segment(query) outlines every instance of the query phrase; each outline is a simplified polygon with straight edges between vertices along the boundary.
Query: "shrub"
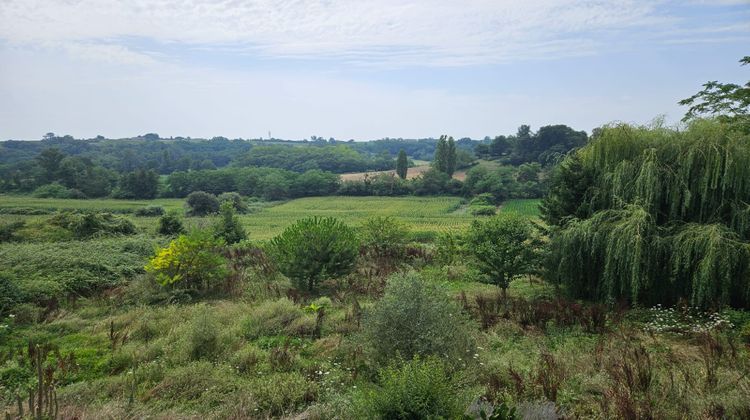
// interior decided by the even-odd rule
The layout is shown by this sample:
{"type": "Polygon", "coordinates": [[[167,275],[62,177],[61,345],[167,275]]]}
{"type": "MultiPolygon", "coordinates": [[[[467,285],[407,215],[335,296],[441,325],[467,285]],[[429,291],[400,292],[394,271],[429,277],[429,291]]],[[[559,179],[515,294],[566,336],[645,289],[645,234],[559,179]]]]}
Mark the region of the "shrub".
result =
{"type": "Polygon", "coordinates": [[[185,231],[182,221],[179,215],[176,211],[172,211],[160,217],[158,221],[157,233],[161,235],[172,236],[184,233],[185,231]]]}
{"type": "Polygon", "coordinates": [[[125,280],[143,272],[143,260],[153,252],[154,239],[143,236],[108,238],[80,241],[25,243],[15,243],[3,245],[3,255],[0,259],[0,271],[10,276],[21,292],[23,302],[47,303],[62,299],[66,296],[86,296],[103,289],[121,285],[125,280]]]}
{"type": "Polygon", "coordinates": [[[357,239],[353,230],[336,219],[328,217],[324,218],[314,217],[299,220],[271,241],[271,252],[281,272],[292,280],[295,287],[309,291],[313,291],[320,281],[348,274],[354,269],[358,251],[357,239]]]}
{"type": "Polygon", "coordinates": [[[73,196],[77,195],[74,191],[56,182],[41,186],[34,190],[35,191],[31,194],[35,197],[40,198],[56,198],[60,199],[73,198],[79,198],[73,196]]]}
{"type": "Polygon", "coordinates": [[[417,358],[399,366],[393,365],[380,371],[379,376],[380,387],[376,390],[362,395],[364,401],[357,405],[363,406],[364,411],[376,418],[387,419],[419,419],[458,418],[463,412],[462,402],[456,390],[456,384],[448,374],[441,360],[434,358],[423,359],[417,358]]]}
{"type": "Polygon", "coordinates": [[[146,217],[150,217],[161,216],[166,212],[162,206],[146,206],[136,209],[134,213],[135,216],[146,217]]]}
{"type": "Polygon", "coordinates": [[[489,277],[491,282],[499,286],[505,291],[512,279],[520,275],[532,273],[538,261],[538,245],[534,233],[534,227],[527,218],[511,213],[503,213],[485,222],[474,221],[467,235],[467,249],[475,258],[475,263],[482,272],[489,277]]]}
{"type": "Polygon", "coordinates": [[[220,212],[220,217],[214,227],[215,235],[220,238],[224,239],[225,242],[229,244],[233,244],[241,241],[247,239],[247,235],[239,219],[235,213],[235,209],[232,203],[228,201],[221,203],[220,212]]]}
{"type": "Polygon", "coordinates": [[[408,359],[416,355],[436,355],[450,358],[454,362],[466,356],[467,352],[472,351],[473,340],[470,334],[470,321],[455,301],[449,298],[445,290],[434,283],[422,279],[417,273],[393,275],[389,280],[384,295],[366,315],[364,322],[365,335],[374,352],[375,359],[382,362],[399,355],[408,359]]]}
{"type": "Polygon", "coordinates": [[[9,313],[16,304],[20,302],[21,298],[19,289],[9,276],[0,273],[0,317],[1,317],[9,313]]]}
{"type": "Polygon", "coordinates": [[[470,213],[475,216],[492,216],[496,214],[497,210],[494,206],[486,206],[482,205],[484,206],[472,206],[470,209],[470,213]]]}
{"type": "Polygon", "coordinates": [[[473,207],[476,206],[493,206],[495,197],[490,193],[481,193],[476,196],[470,201],[469,205],[473,207]]]}
{"type": "Polygon", "coordinates": [[[146,271],[154,276],[159,283],[165,286],[179,283],[189,288],[208,290],[218,281],[224,278],[226,274],[226,261],[216,250],[224,244],[223,240],[215,238],[207,231],[195,230],[185,235],[181,235],[167,246],[158,250],[154,256],[145,267],[146,271]]]}
{"type": "Polygon", "coordinates": [[[368,219],[362,226],[360,231],[361,245],[362,253],[373,263],[379,268],[389,273],[397,263],[404,259],[407,236],[407,232],[402,224],[390,217],[377,217],[368,219]]]}
{"type": "Polygon", "coordinates": [[[196,191],[189,194],[186,199],[186,203],[189,208],[189,214],[192,216],[205,216],[205,215],[217,213],[219,209],[219,201],[215,195],[201,191],[196,191]]]}
{"type": "Polygon", "coordinates": [[[0,224],[0,243],[5,242],[12,242],[19,241],[22,239],[17,235],[17,231],[25,226],[25,221],[12,221],[14,222],[0,224]]]}
{"type": "Polygon", "coordinates": [[[230,203],[234,210],[238,213],[242,214],[247,213],[248,207],[241,195],[235,192],[226,192],[219,195],[218,198],[220,205],[226,202],[230,203]]]}
{"type": "Polygon", "coordinates": [[[63,212],[55,215],[49,221],[52,225],[61,227],[73,233],[75,237],[80,239],[87,238],[97,235],[110,235],[115,234],[130,235],[136,233],[135,225],[129,220],[123,217],[114,215],[110,213],[92,212],[80,213],[63,212]]]}

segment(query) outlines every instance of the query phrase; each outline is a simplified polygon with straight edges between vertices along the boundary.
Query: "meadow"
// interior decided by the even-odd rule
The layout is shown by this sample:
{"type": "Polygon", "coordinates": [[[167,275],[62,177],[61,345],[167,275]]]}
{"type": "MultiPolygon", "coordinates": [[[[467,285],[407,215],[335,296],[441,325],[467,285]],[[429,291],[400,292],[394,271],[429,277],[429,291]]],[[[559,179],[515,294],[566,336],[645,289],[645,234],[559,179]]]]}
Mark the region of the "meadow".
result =
{"type": "MultiPolygon", "coordinates": [[[[18,414],[15,390],[41,382],[54,392],[55,410],[49,418],[310,418],[423,418],[405,411],[427,404],[449,419],[480,418],[477,409],[513,408],[516,414],[507,418],[742,418],[750,413],[745,395],[750,391],[750,356],[742,342],[749,317],[744,311],[700,311],[689,308],[620,308],[566,298],[563,290],[532,275],[517,277],[503,293],[476,268],[464,244],[453,241],[466,233],[473,220],[490,220],[485,216],[471,216],[466,200],[456,197],[320,197],[270,203],[250,201],[248,214],[237,215],[251,240],[228,254],[227,283],[207,294],[158,285],[143,267],[170,238],[155,234],[157,217],[135,216],[136,209],[157,204],[168,210],[184,210],[184,200],[64,200],[1,196],[0,221],[25,220],[35,230],[54,214],[36,214],[64,209],[118,212],[137,226],[135,235],[55,240],[48,235],[0,245],[0,280],[11,279],[19,303],[0,320],[0,398],[7,413],[18,414]],[[363,249],[353,273],[327,282],[319,293],[300,293],[289,279],[261,260],[253,260],[256,250],[297,220],[309,216],[334,216],[359,232],[371,217],[392,217],[404,229],[403,249],[408,255],[392,266],[363,249]],[[440,362],[433,358],[382,361],[377,354],[393,334],[396,346],[416,335],[418,344],[458,351],[440,362]],[[35,353],[49,361],[50,381],[25,374],[35,353]],[[417,317],[421,327],[411,329],[417,317]],[[419,283],[424,290],[409,289],[419,283]]],[[[538,200],[508,200],[498,210],[538,221],[538,200]]],[[[185,224],[209,230],[217,217],[185,217],[185,224]]]]}
{"type": "MultiPolygon", "coordinates": [[[[417,236],[433,236],[437,234],[465,229],[475,217],[462,210],[466,201],[458,197],[354,197],[337,196],[333,197],[309,197],[282,202],[250,203],[251,213],[240,215],[240,219],[252,240],[269,240],[298,219],[311,216],[332,216],[352,225],[358,225],[372,217],[391,217],[402,222],[417,236]]],[[[87,200],[35,198],[24,196],[0,195],[0,221],[22,220],[31,222],[44,220],[55,211],[102,211],[125,214],[143,233],[152,233],[156,226],[156,217],[136,217],[132,215],[135,210],[149,206],[162,206],[166,211],[175,210],[181,212],[185,211],[185,201],[181,199],[131,200],[101,199],[91,199],[87,200]]],[[[534,217],[539,215],[538,206],[540,199],[516,199],[506,201],[501,207],[501,211],[511,211],[534,217]]],[[[209,218],[186,218],[187,225],[201,226],[213,219],[209,218]]]]}

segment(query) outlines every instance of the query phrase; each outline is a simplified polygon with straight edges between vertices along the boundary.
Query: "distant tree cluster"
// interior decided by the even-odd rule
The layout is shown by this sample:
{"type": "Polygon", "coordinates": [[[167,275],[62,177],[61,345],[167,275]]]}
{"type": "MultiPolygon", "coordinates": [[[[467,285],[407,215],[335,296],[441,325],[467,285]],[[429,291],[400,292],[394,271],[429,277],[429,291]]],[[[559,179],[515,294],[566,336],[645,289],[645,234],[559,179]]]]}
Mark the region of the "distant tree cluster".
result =
{"type": "Polygon", "coordinates": [[[562,160],[569,151],[586,145],[588,137],[585,131],[576,131],[565,125],[553,125],[541,127],[536,133],[532,132],[529,125],[521,125],[515,135],[509,136],[498,136],[481,144],[477,145],[475,151],[478,156],[488,158],[499,158],[510,164],[517,165],[536,162],[546,166],[555,164],[562,160]]]}
{"type": "Polygon", "coordinates": [[[433,166],[436,170],[446,174],[450,177],[456,171],[457,158],[456,154],[457,154],[455,142],[453,138],[442,135],[438,141],[433,162],[433,166]]]}
{"type": "Polygon", "coordinates": [[[346,145],[341,145],[321,147],[295,147],[276,145],[274,146],[260,146],[254,147],[248,152],[237,160],[236,166],[245,166],[279,168],[297,172],[303,172],[311,170],[319,170],[336,173],[355,172],[360,172],[372,170],[389,170],[394,169],[394,161],[388,153],[373,157],[369,157],[358,152],[346,145]]]}

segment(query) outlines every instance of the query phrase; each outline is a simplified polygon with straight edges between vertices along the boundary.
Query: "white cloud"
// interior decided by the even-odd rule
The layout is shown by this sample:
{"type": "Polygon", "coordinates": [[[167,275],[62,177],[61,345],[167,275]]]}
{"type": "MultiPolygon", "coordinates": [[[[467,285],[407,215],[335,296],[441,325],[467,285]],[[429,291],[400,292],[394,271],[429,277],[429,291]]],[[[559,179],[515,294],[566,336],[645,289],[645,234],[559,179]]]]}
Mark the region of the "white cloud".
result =
{"type": "Polygon", "coordinates": [[[346,0],[257,0],[253,1],[153,0],[4,0],[0,5],[0,38],[16,43],[63,44],[78,53],[85,47],[92,53],[100,42],[106,58],[137,62],[149,57],[134,57],[135,51],[114,50],[113,46],[124,39],[141,38],[163,43],[175,42],[195,46],[225,47],[254,52],[266,57],[341,58],[347,61],[365,63],[455,65],[492,63],[522,58],[550,58],[593,53],[611,41],[601,36],[634,27],[655,29],[672,26],[676,19],[659,11],[664,0],[480,0],[459,2],[454,0],[390,0],[368,1],[346,0]]]}

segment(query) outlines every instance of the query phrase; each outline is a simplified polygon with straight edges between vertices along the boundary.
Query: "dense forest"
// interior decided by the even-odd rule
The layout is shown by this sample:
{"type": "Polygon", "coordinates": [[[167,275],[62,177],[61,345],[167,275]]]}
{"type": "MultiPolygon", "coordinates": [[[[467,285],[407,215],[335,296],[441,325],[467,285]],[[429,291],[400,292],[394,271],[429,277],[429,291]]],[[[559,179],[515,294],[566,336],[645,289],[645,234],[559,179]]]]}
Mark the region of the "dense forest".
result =
{"type": "Polygon", "coordinates": [[[192,191],[202,190],[217,194],[231,191],[272,200],[315,195],[327,195],[339,192],[344,195],[471,194],[494,191],[498,200],[514,196],[539,197],[544,188],[537,186],[494,187],[502,193],[478,185],[490,176],[501,185],[512,183],[517,177],[522,184],[531,180],[536,182],[541,168],[557,161],[567,152],[586,143],[586,133],[575,131],[566,126],[543,126],[536,134],[523,125],[515,136],[498,136],[495,140],[451,139],[455,164],[447,178],[439,174],[448,172],[444,168],[413,181],[400,180],[392,176],[376,176],[366,181],[347,181],[338,186],[337,173],[395,170],[397,153],[404,151],[408,158],[434,160],[442,139],[402,140],[387,139],[367,142],[344,142],[313,137],[312,141],[252,140],[216,138],[210,139],[163,139],[152,133],[132,139],[77,139],[48,133],[41,141],[7,141],[0,143],[0,192],[31,193],[39,197],[73,198],[102,197],[130,198],[183,197],[192,191]],[[475,171],[466,189],[449,178],[455,170],[472,167],[478,158],[495,160],[509,167],[489,176],[485,171],[475,171]],[[533,166],[518,169],[523,163],[533,166]],[[516,194],[510,190],[525,190],[516,194]]]}

